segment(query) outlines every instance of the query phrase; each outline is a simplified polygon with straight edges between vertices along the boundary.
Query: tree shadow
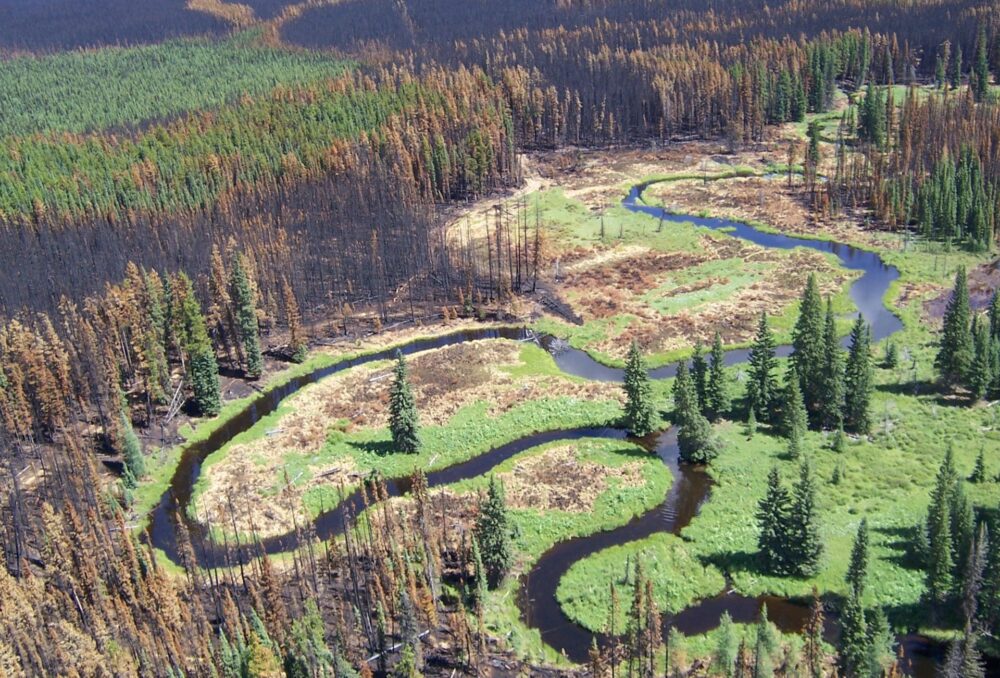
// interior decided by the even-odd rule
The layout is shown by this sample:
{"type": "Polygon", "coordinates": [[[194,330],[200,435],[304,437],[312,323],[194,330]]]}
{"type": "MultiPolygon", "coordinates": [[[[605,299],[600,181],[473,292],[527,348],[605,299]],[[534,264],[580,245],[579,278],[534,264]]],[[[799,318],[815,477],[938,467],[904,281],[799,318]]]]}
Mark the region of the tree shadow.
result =
{"type": "Polygon", "coordinates": [[[906,527],[875,527],[871,528],[873,532],[883,535],[889,539],[884,544],[893,550],[892,554],[882,558],[905,569],[914,570],[920,570],[923,566],[923,555],[917,549],[918,539],[917,530],[923,529],[923,524],[919,522],[914,525],[906,527]]]}
{"type": "Polygon", "coordinates": [[[348,445],[359,451],[366,453],[373,454],[377,456],[388,456],[398,452],[394,445],[393,441],[389,440],[374,440],[370,441],[349,441],[348,445]]]}
{"type": "Polygon", "coordinates": [[[875,387],[877,391],[889,395],[904,396],[908,397],[921,396],[932,398],[936,404],[945,407],[967,407],[972,403],[971,399],[964,395],[942,389],[938,383],[925,380],[921,381],[890,384],[879,384],[875,387]]]}
{"type": "Polygon", "coordinates": [[[736,572],[757,574],[762,576],[767,575],[762,566],[758,553],[743,551],[725,551],[714,554],[697,556],[703,566],[713,566],[730,577],[736,572]]]}

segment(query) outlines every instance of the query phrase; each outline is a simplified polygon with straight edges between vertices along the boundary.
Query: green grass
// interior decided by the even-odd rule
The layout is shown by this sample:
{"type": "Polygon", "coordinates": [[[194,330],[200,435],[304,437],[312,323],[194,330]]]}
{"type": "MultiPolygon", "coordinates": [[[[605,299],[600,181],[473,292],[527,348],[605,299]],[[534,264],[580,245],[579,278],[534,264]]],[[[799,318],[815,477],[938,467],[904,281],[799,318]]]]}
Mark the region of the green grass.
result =
{"type": "MultiPolygon", "coordinates": [[[[568,616],[577,623],[593,631],[603,631],[609,628],[610,584],[616,585],[621,600],[628,600],[634,585],[634,565],[641,561],[647,577],[652,580],[658,608],[663,612],[676,613],[700,599],[714,595],[723,589],[725,580],[720,571],[712,565],[703,565],[692,553],[689,546],[682,539],[667,533],[658,533],[646,539],[607,549],[574,564],[560,582],[556,596],[568,616]]],[[[628,606],[623,605],[615,622],[615,628],[624,629],[628,606]]]]}
{"type": "Polygon", "coordinates": [[[67,52],[43,56],[24,56],[5,61],[0,74],[0,136],[32,134],[38,132],[82,132],[124,126],[170,117],[184,112],[221,106],[245,94],[252,96],[266,94],[279,85],[290,86],[341,75],[349,63],[318,53],[269,47],[258,42],[259,31],[240,34],[221,42],[204,39],[174,40],[155,45],[67,52]]]}
{"type": "MultiPolygon", "coordinates": [[[[670,474],[658,457],[626,442],[599,440],[582,440],[572,443],[577,447],[579,459],[613,467],[636,461],[642,462],[642,473],[645,483],[638,487],[616,487],[614,478],[610,482],[610,487],[599,496],[592,511],[580,513],[560,511],[511,510],[510,514],[517,533],[514,541],[516,572],[526,572],[547,549],[567,539],[614,528],[654,507],[662,500],[670,482],[670,474]]],[[[522,622],[517,604],[518,579],[512,575],[495,591],[491,592],[487,600],[485,614],[488,631],[517,655],[547,662],[565,664],[565,660],[543,643],[537,630],[529,628],[522,622]]],[[[560,442],[527,451],[497,468],[498,473],[510,470],[520,459],[539,454],[560,442]]],[[[456,491],[478,491],[486,487],[487,478],[481,477],[454,485],[456,491]]]]}

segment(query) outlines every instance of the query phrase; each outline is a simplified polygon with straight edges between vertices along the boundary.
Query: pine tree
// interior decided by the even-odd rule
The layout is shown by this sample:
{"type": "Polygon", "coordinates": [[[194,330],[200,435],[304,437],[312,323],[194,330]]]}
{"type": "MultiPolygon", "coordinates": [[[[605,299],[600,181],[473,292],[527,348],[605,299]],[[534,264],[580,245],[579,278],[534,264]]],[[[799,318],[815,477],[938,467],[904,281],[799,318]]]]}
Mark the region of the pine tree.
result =
{"type": "Polygon", "coordinates": [[[719,626],[716,632],[716,647],[713,657],[713,666],[715,671],[727,678],[733,678],[738,652],[738,641],[735,626],[729,612],[725,611],[721,616],[719,626]]]}
{"type": "Polygon", "coordinates": [[[647,435],[653,430],[654,409],[652,403],[652,392],[649,377],[641,354],[637,345],[634,341],[630,348],[625,368],[624,385],[626,396],[625,414],[626,424],[633,435],[640,437],[647,435]]]}
{"type": "Polygon", "coordinates": [[[859,316],[852,329],[844,382],[845,390],[843,422],[847,429],[857,433],[867,433],[871,428],[870,403],[873,386],[873,370],[871,360],[870,331],[866,322],[859,316]]]}
{"type": "Polygon", "coordinates": [[[510,568],[513,558],[511,544],[511,529],[502,485],[491,475],[486,496],[479,506],[474,533],[480,548],[483,563],[489,580],[490,588],[494,588],[502,582],[510,568]]]}
{"type": "Polygon", "coordinates": [[[176,279],[176,292],[182,300],[178,319],[182,335],[183,352],[188,356],[188,378],[191,385],[195,404],[200,414],[204,416],[216,416],[221,408],[221,398],[217,364],[213,348],[209,339],[201,309],[196,298],[189,278],[181,272],[176,279]]]}
{"type": "Polygon", "coordinates": [[[853,545],[846,580],[852,593],[860,599],[863,595],[866,584],[868,564],[868,548],[869,538],[867,518],[863,518],[859,526],[853,545]]]}
{"type": "Polygon", "coordinates": [[[690,376],[686,363],[682,361],[678,365],[672,391],[674,403],[674,422],[682,426],[700,412],[697,395],[694,384],[690,376]]]}
{"type": "Polygon", "coordinates": [[[989,328],[986,322],[981,322],[979,316],[973,317],[971,333],[973,338],[973,356],[968,379],[968,386],[975,400],[980,400],[985,396],[989,387],[994,381],[995,377],[993,373],[992,364],[994,341],[989,334],[989,328]]]}
{"type": "Polygon", "coordinates": [[[121,429],[122,447],[121,452],[124,466],[128,473],[127,477],[131,480],[132,488],[135,482],[145,476],[145,459],[140,441],[136,435],[128,416],[123,412],[121,416],[121,429]]]}
{"type": "Polygon", "coordinates": [[[811,576],[818,571],[819,563],[823,550],[823,546],[819,532],[816,504],[816,488],[812,477],[810,464],[807,458],[801,463],[799,482],[795,484],[792,490],[788,517],[789,559],[794,572],[802,576],[811,576]]]}
{"type": "Polygon", "coordinates": [[[680,455],[683,460],[692,463],[706,464],[715,459],[722,452],[721,441],[715,434],[709,421],[699,412],[695,411],[681,423],[678,431],[677,438],[680,455]]]}
{"type": "Polygon", "coordinates": [[[720,333],[716,331],[710,355],[710,366],[707,390],[708,410],[714,418],[722,417],[730,410],[730,396],[728,380],[724,367],[724,352],[720,333]]]}
{"type": "Polygon", "coordinates": [[[951,89],[957,89],[961,84],[963,68],[963,57],[962,48],[960,43],[956,43],[954,54],[949,70],[949,78],[951,89]]]}
{"type": "Polygon", "coordinates": [[[946,309],[939,351],[934,364],[946,386],[955,386],[965,383],[973,357],[973,344],[970,326],[971,319],[968,288],[965,267],[959,267],[955,279],[954,288],[946,309]]]}
{"type": "Polygon", "coordinates": [[[747,406],[754,411],[758,421],[766,422],[771,420],[773,405],[778,396],[778,386],[773,373],[775,365],[775,342],[768,323],[767,315],[762,312],[758,325],[756,336],[749,354],[749,378],[747,388],[747,406]]]}
{"type": "Polygon", "coordinates": [[[953,556],[950,507],[956,481],[952,459],[952,451],[950,446],[938,473],[935,487],[932,492],[926,528],[928,547],[926,567],[926,586],[929,598],[935,604],[943,603],[947,598],[952,586],[953,556]]]}
{"type": "Polygon", "coordinates": [[[702,345],[699,341],[695,346],[691,364],[691,375],[697,397],[698,409],[703,413],[707,410],[708,400],[707,390],[708,380],[708,365],[704,357],[704,350],[702,345]]]}
{"type": "Polygon", "coordinates": [[[230,284],[232,301],[235,307],[236,324],[242,345],[245,361],[245,373],[248,378],[255,379],[261,376],[263,368],[263,362],[260,345],[259,331],[254,294],[244,264],[243,255],[237,254],[232,262],[230,284]]]}
{"type": "Polygon", "coordinates": [[[881,607],[876,607],[868,616],[867,626],[868,644],[867,670],[866,675],[877,678],[883,676],[885,667],[894,655],[893,650],[894,637],[885,613],[881,607]]]}
{"type": "Polygon", "coordinates": [[[886,345],[883,365],[887,369],[896,369],[899,364],[898,348],[894,342],[890,340],[886,345]]]}
{"type": "Polygon", "coordinates": [[[801,299],[798,318],[793,331],[793,344],[792,362],[795,366],[801,392],[808,411],[815,411],[822,398],[820,390],[825,359],[824,342],[825,324],[823,314],[823,306],[815,274],[811,273],[801,299]]]}
{"type": "Polygon", "coordinates": [[[990,85],[990,78],[988,52],[988,44],[985,25],[981,24],[978,32],[975,59],[970,80],[970,87],[977,102],[985,101],[989,97],[990,85]]]}
{"type": "Polygon", "coordinates": [[[748,439],[752,439],[756,433],[757,429],[757,422],[754,408],[750,407],[748,411],[747,419],[745,425],[745,432],[748,439]]]}
{"type": "Polygon", "coordinates": [[[395,448],[405,453],[415,454],[419,452],[421,445],[418,418],[414,397],[409,383],[407,366],[404,356],[398,350],[396,355],[397,361],[394,373],[394,380],[390,393],[389,403],[390,413],[390,427],[395,448]]]}
{"type": "Polygon", "coordinates": [[[788,440],[788,454],[790,458],[795,459],[799,457],[803,450],[805,436],[808,424],[808,417],[799,386],[800,382],[794,364],[789,364],[786,380],[785,397],[782,405],[783,425],[783,431],[788,440]]]}
{"type": "Polygon", "coordinates": [[[867,675],[867,671],[870,651],[868,628],[863,607],[858,597],[852,593],[848,597],[840,616],[841,626],[841,635],[839,652],[841,667],[846,678],[860,678],[867,675]]]}
{"type": "Polygon", "coordinates": [[[789,544],[788,528],[790,507],[790,498],[787,491],[781,482],[780,473],[777,467],[773,467],[769,473],[766,493],[758,505],[757,518],[759,530],[758,547],[764,570],[772,574],[780,575],[789,573],[789,563],[787,551],[789,544]]]}
{"type": "Polygon", "coordinates": [[[833,310],[832,302],[828,296],[824,329],[824,363],[820,388],[821,399],[818,407],[821,423],[828,428],[836,427],[841,420],[845,396],[845,383],[844,366],[840,346],[836,332],[835,318],[833,310]]]}
{"type": "Polygon", "coordinates": [[[756,628],[754,678],[772,678],[774,674],[774,655],[778,648],[777,632],[768,619],[768,611],[765,603],[762,608],[756,628]]]}

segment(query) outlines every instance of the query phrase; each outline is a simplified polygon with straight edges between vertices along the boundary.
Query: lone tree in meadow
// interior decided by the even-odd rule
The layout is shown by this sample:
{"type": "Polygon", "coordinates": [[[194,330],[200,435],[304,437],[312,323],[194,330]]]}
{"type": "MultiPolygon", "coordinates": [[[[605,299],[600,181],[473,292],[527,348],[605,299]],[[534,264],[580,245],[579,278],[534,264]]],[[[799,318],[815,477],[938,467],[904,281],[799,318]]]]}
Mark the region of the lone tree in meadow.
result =
{"type": "Polygon", "coordinates": [[[244,257],[238,253],[234,258],[231,273],[230,285],[231,289],[231,296],[235,309],[236,322],[245,357],[245,373],[248,378],[255,379],[261,376],[263,368],[263,362],[260,344],[259,331],[254,294],[244,264],[244,257]]]}
{"type": "Polygon", "coordinates": [[[956,386],[964,383],[973,359],[973,340],[971,332],[971,316],[968,285],[965,268],[959,267],[955,279],[954,287],[944,315],[943,328],[939,349],[934,363],[945,386],[956,386]]]}
{"type": "Polygon", "coordinates": [[[646,435],[653,431],[654,411],[652,400],[652,391],[649,378],[645,364],[636,342],[632,342],[626,362],[624,381],[624,389],[626,394],[625,417],[627,426],[633,435],[641,437],[646,435]]]}
{"type": "Polygon", "coordinates": [[[766,313],[762,313],[758,324],[757,333],[749,355],[749,378],[747,386],[747,406],[754,412],[756,421],[769,422],[772,416],[772,406],[777,398],[779,389],[774,375],[775,361],[775,341],[770,329],[766,313]]]}
{"type": "Polygon", "coordinates": [[[866,583],[869,557],[868,553],[869,537],[867,518],[863,518],[859,525],[853,545],[846,580],[853,594],[859,598],[863,596],[866,583]]]}
{"type": "Polygon", "coordinates": [[[843,421],[846,428],[854,433],[867,434],[871,426],[870,404],[871,396],[874,387],[871,348],[870,328],[860,315],[855,322],[850,337],[850,347],[845,371],[843,421]]]}
{"type": "Polygon", "coordinates": [[[765,495],[758,504],[757,519],[759,529],[758,544],[759,554],[764,570],[772,574],[782,575],[788,573],[788,537],[787,530],[790,505],[790,499],[787,490],[782,483],[779,470],[775,465],[769,473],[765,495]]]}
{"type": "Polygon", "coordinates": [[[724,352],[720,333],[716,331],[710,354],[710,363],[708,381],[706,392],[707,400],[707,409],[713,418],[718,418],[725,414],[729,411],[731,402],[728,379],[724,367],[724,352]]]}
{"type": "Polygon", "coordinates": [[[486,497],[481,501],[474,529],[474,535],[489,582],[489,588],[496,588],[503,580],[509,570],[512,563],[511,532],[503,486],[491,475],[486,497]]]}
{"type": "Polygon", "coordinates": [[[409,383],[407,365],[404,357],[401,352],[397,351],[397,362],[394,372],[394,380],[390,393],[390,427],[395,448],[400,451],[413,454],[419,452],[420,446],[418,417],[414,397],[409,383]]]}

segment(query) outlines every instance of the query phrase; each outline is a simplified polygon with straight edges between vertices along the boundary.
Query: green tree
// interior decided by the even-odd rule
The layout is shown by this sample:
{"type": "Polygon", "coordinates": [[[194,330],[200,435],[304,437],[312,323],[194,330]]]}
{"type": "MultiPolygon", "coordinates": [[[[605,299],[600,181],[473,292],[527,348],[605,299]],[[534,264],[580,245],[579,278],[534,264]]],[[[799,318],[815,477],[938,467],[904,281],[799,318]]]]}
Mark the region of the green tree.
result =
{"type": "Polygon", "coordinates": [[[698,409],[704,413],[707,409],[708,403],[707,389],[708,385],[708,364],[704,356],[704,350],[700,340],[695,346],[691,362],[691,375],[697,397],[698,409]]]}
{"type": "Polygon", "coordinates": [[[749,354],[749,378],[747,386],[747,407],[754,411],[756,420],[766,422],[771,420],[773,405],[778,396],[778,386],[774,376],[775,358],[775,341],[770,329],[766,313],[762,313],[759,320],[755,339],[749,354]]]}
{"type": "Polygon", "coordinates": [[[990,79],[988,49],[988,43],[985,24],[981,24],[978,32],[975,57],[970,82],[970,87],[976,101],[981,102],[988,98],[990,90],[990,79]]]}
{"type": "Polygon", "coordinates": [[[975,484],[986,482],[987,478],[985,463],[984,448],[981,447],[975,463],[974,469],[968,480],[975,484]]]}
{"type": "Polygon", "coordinates": [[[868,616],[867,625],[868,644],[867,675],[873,678],[881,678],[884,674],[884,670],[889,661],[893,658],[893,650],[894,638],[887,618],[884,611],[881,607],[875,607],[868,616]]]}
{"type": "Polygon", "coordinates": [[[259,335],[259,329],[254,292],[244,265],[244,257],[240,254],[236,254],[233,259],[230,278],[231,297],[233,301],[237,327],[243,347],[246,364],[245,369],[246,376],[252,379],[258,378],[262,375],[263,365],[259,335]]]}
{"type": "Polygon", "coordinates": [[[407,365],[404,357],[401,352],[397,350],[396,357],[397,361],[394,371],[394,381],[391,388],[389,400],[390,418],[390,427],[395,448],[400,451],[412,454],[419,452],[421,445],[419,434],[419,424],[415,401],[409,381],[407,365]]]}
{"type": "Polygon", "coordinates": [[[868,565],[868,552],[869,536],[867,518],[863,518],[859,525],[852,548],[846,579],[851,591],[860,599],[863,595],[866,584],[868,565]]]}
{"type": "Polygon", "coordinates": [[[683,460],[692,463],[708,463],[715,459],[722,452],[722,443],[713,430],[709,421],[699,412],[695,411],[688,417],[683,420],[679,427],[677,438],[680,455],[683,460]]]}
{"type": "Polygon", "coordinates": [[[126,485],[135,486],[135,482],[145,476],[145,459],[140,442],[133,428],[129,417],[123,412],[121,416],[121,434],[122,438],[121,451],[124,466],[127,472],[126,476],[127,480],[126,485]]]}
{"type": "Polygon", "coordinates": [[[771,678],[774,674],[774,656],[778,648],[777,632],[773,624],[769,621],[766,603],[762,608],[756,628],[754,678],[771,678]]]}
{"type": "Polygon", "coordinates": [[[886,139],[886,108],[885,101],[873,84],[869,83],[859,111],[859,137],[878,148],[884,147],[886,139]]]}
{"type": "Polygon", "coordinates": [[[289,646],[286,652],[284,663],[286,678],[310,678],[331,673],[335,662],[335,655],[326,644],[323,620],[314,599],[309,599],[305,603],[303,616],[292,622],[289,638],[289,646]]]}
{"type": "Polygon", "coordinates": [[[176,282],[177,292],[182,299],[178,320],[182,335],[181,340],[184,353],[188,356],[187,365],[188,379],[191,385],[195,404],[200,414],[204,416],[216,416],[221,408],[221,398],[217,364],[213,347],[208,336],[203,315],[194,293],[191,281],[184,273],[179,273],[176,282]]]}
{"type": "Polygon", "coordinates": [[[821,375],[822,379],[819,389],[821,397],[818,408],[821,423],[828,428],[835,428],[841,420],[844,406],[845,392],[845,379],[843,358],[837,334],[832,302],[828,296],[824,328],[824,363],[821,375]]]}
{"type": "Polygon", "coordinates": [[[727,678],[733,678],[738,651],[738,639],[734,623],[728,611],[722,614],[719,626],[716,632],[716,646],[713,658],[714,670],[727,678]]]}
{"type": "Polygon", "coordinates": [[[763,567],[768,573],[780,575],[789,573],[788,553],[789,541],[788,529],[790,506],[790,497],[781,480],[780,473],[777,467],[772,467],[768,477],[766,494],[758,503],[757,518],[759,531],[758,548],[763,567]]]}
{"type": "Polygon", "coordinates": [[[953,454],[950,445],[937,475],[935,486],[932,492],[927,521],[926,589],[932,603],[939,604],[946,601],[952,586],[953,558],[951,507],[952,498],[957,480],[953,464],[953,454]]]}
{"type": "Polygon", "coordinates": [[[710,364],[707,391],[708,410],[714,418],[721,417],[729,411],[731,402],[728,380],[724,367],[724,352],[720,333],[716,331],[710,354],[710,364]]]}
{"type": "Polygon", "coordinates": [[[825,622],[823,603],[819,596],[817,589],[814,585],[812,594],[813,598],[808,622],[803,632],[805,643],[805,661],[808,678],[822,678],[825,653],[823,649],[824,622],[825,622]]]}
{"type": "Polygon", "coordinates": [[[801,299],[798,318],[793,330],[793,351],[791,356],[799,381],[799,385],[808,411],[815,412],[822,398],[821,388],[825,357],[825,346],[824,337],[825,327],[822,302],[816,276],[811,272],[801,299]]]}
{"type": "Polygon", "coordinates": [[[841,667],[845,678],[860,678],[867,675],[867,670],[871,652],[867,624],[863,607],[858,596],[850,593],[841,613],[841,633],[839,653],[841,667]]]}
{"type": "Polygon", "coordinates": [[[795,484],[792,490],[788,517],[789,559],[794,573],[803,576],[811,576],[818,571],[819,563],[823,550],[823,546],[819,531],[816,503],[816,488],[812,475],[810,462],[806,459],[801,463],[799,482],[795,484]]]}
{"type": "Polygon", "coordinates": [[[896,369],[899,364],[899,358],[897,345],[891,340],[886,343],[884,358],[884,366],[888,369],[896,369]]]}
{"type": "Polygon", "coordinates": [[[993,373],[993,351],[995,344],[989,333],[989,328],[986,322],[981,322],[979,316],[973,317],[971,332],[973,339],[973,358],[970,368],[967,384],[975,400],[980,400],[985,396],[995,377],[993,373]]]}
{"type": "Polygon", "coordinates": [[[867,433],[871,427],[870,400],[874,385],[870,343],[870,329],[860,315],[855,322],[850,337],[850,345],[844,379],[845,390],[843,419],[846,427],[856,433],[867,433]]]}
{"type": "Polygon", "coordinates": [[[502,582],[510,568],[513,558],[511,543],[511,528],[507,510],[503,487],[491,474],[486,497],[480,503],[474,531],[474,535],[478,543],[483,563],[489,582],[489,587],[494,588],[502,582]]]}
{"type": "Polygon", "coordinates": [[[696,390],[685,362],[681,361],[678,365],[672,391],[674,403],[674,423],[682,425],[700,412],[696,390]]]}
{"type": "Polygon", "coordinates": [[[628,428],[635,435],[641,437],[652,432],[654,425],[654,410],[652,402],[652,391],[649,378],[644,361],[637,345],[634,341],[630,348],[625,368],[624,383],[624,389],[626,394],[625,417],[628,428]]]}
{"type": "Polygon", "coordinates": [[[965,267],[959,267],[955,279],[954,287],[945,312],[939,350],[935,360],[935,365],[944,383],[949,386],[964,384],[973,358],[973,343],[970,326],[971,316],[968,287],[965,267]]]}
{"type": "Polygon", "coordinates": [[[960,43],[956,43],[954,54],[949,70],[949,78],[951,89],[957,89],[961,84],[963,68],[963,57],[962,48],[960,43]]]}
{"type": "Polygon", "coordinates": [[[808,417],[799,386],[800,382],[794,364],[789,364],[786,380],[785,397],[782,405],[783,431],[788,440],[788,453],[791,458],[796,459],[801,455],[808,423],[808,417]]]}

